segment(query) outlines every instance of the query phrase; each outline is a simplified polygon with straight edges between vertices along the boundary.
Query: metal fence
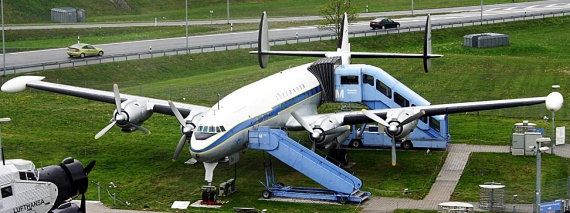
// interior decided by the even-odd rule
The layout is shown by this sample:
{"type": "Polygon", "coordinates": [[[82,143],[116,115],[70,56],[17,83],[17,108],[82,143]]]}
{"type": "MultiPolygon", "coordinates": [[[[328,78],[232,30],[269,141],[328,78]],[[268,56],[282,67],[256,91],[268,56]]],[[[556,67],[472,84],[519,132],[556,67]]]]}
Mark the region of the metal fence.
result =
{"type": "MultiPolygon", "coordinates": [[[[250,41],[248,42],[193,46],[188,48],[182,48],[158,50],[103,56],[94,58],[72,59],[49,62],[6,67],[6,74],[13,74],[17,72],[29,72],[42,70],[74,67],[86,65],[142,59],[183,54],[191,54],[209,52],[232,50],[234,49],[253,48],[257,47],[257,41],[250,41]]],[[[558,12],[529,14],[490,19],[474,20],[463,22],[452,22],[432,24],[432,29],[481,25],[533,19],[540,19],[550,17],[557,17],[569,15],[570,11],[556,11],[558,12]]],[[[425,26],[421,25],[417,26],[404,27],[392,29],[355,31],[348,34],[352,37],[360,37],[393,34],[407,32],[420,31],[424,30],[425,26]]],[[[333,40],[337,36],[333,34],[320,34],[322,35],[303,36],[299,36],[270,40],[270,44],[274,45],[329,40],[333,40]]],[[[1,67],[0,72],[5,71],[1,67]]]]}

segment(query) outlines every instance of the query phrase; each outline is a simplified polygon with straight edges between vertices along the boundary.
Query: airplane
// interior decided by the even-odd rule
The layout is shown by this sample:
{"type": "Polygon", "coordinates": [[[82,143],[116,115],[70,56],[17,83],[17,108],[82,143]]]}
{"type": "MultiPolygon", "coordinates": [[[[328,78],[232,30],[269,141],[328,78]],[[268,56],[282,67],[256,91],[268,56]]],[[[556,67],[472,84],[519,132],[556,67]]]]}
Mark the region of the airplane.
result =
{"type": "MultiPolygon", "coordinates": [[[[26,87],[103,102],[115,105],[113,116],[109,124],[96,134],[94,138],[100,138],[115,125],[125,132],[141,131],[151,133],[141,125],[155,113],[159,113],[174,116],[180,126],[182,135],[174,152],[173,160],[177,159],[186,142],[189,143],[190,154],[195,161],[203,163],[205,170],[205,181],[211,185],[215,168],[220,160],[225,158],[234,159],[232,163],[239,161],[239,152],[247,148],[248,139],[248,131],[258,126],[268,126],[279,127],[292,131],[308,131],[314,147],[333,147],[346,139],[350,125],[377,122],[386,127],[385,131],[393,138],[392,162],[395,166],[395,141],[404,138],[417,125],[419,117],[525,106],[545,103],[548,110],[559,110],[564,100],[560,93],[554,91],[545,97],[538,97],[457,103],[384,109],[378,109],[319,114],[316,109],[324,102],[324,98],[334,96],[334,92],[330,93],[330,88],[324,88],[320,80],[307,69],[314,63],[308,63],[281,71],[238,89],[224,97],[211,107],[125,94],[120,94],[118,84],[114,84],[112,92],[46,82],[42,76],[21,76],[13,78],[2,85],[1,91],[9,93],[22,92],[26,87]]],[[[321,57],[325,60],[330,60],[336,66],[355,66],[351,63],[351,58],[422,58],[426,73],[430,69],[431,59],[443,56],[431,53],[431,24],[429,14],[426,20],[424,54],[351,52],[348,40],[348,22],[345,14],[342,26],[342,35],[339,39],[337,51],[270,51],[266,12],[263,12],[260,23],[258,50],[249,53],[258,55],[259,64],[263,68],[267,66],[270,55],[284,55],[321,57]]],[[[336,158],[346,158],[346,152],[336,158]]]]}

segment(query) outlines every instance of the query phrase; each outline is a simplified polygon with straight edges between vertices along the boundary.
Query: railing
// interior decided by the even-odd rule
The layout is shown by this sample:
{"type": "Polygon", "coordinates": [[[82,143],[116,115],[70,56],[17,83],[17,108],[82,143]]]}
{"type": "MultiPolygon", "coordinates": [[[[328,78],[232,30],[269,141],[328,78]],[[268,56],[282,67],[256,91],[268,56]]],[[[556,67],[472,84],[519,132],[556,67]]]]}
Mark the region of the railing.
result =
{"type": "MultiPolygon", "coordinates": [[[[184,54],[190,54],[230,50],[234,49],[251,48],[257,47],[257,41],[248,41],[250,42],[232,43],[189,47],[189,48],[181,48],[160,50],[103,56],[94,58],[72,59],[50,62],[31,64],[16,66],[6,67],[6,74],[13,74],[17,72],[29,72],[41,70],[66,68],[94,64],[123,61],[184,54]]],[[[570,11],[559,11],[548,13],[540,13],[528,15],[527,14],[515,16],[504,17],[492,19],[472,20],[461,22],[452,22],[432,24],[433,29],[440,29],[452,27],[481,25],[533,19],[540,19],[548,17],[567,16],[570,11]]],[[[391,29],[379,30],[374,30],[354,31],[349,34],[353,37],[373,36],[416,31],[420,31],[424,28],[423,24],[418,26],[414,26],[391,29]]],[[[318,41],[335,39],[337,35],[331,34],[320,34],[322,35],[304,36],[299,36],[270,40],[270,44],[276,45],[294,43],[318,41]]],[[[0,72],[5,71],[0,66],[0,72]]]]}

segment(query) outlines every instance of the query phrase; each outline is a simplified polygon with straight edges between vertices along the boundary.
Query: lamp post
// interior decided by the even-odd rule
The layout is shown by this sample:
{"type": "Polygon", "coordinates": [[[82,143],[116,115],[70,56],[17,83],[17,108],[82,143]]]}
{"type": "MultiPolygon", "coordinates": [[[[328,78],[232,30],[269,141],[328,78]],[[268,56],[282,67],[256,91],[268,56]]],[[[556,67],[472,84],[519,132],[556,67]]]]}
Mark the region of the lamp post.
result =
{"type": "MultiPolygon", "coordinates": [[[[4,153],[3,150],[1,136],[1,124],[0,127],[0,149],[2,160],[3,165],[5,165],[4,153]]],[[[11,119],[9,118],[0,118],[0,124],[3,123],[5,123],[11,121],[11,119]]]]}
{"type": "Polygon", "coordinates": [[[3,0],[1,0],[0,5],[1,9],[2,27],[2,46],[3,64],[3,74],[2,76],[4,77],[6,73],[6,65],[5,60],[6,62],[5,53],[5,44],[4,21],[4,13],[3,4],[3,0]]]}
{"type": "Polygon", "coordinates": [[[229,0],[227,0],[227,23],[230,24],[230,4],[229,0]]]}
{"type": "Polygon", "coordinates": [[[535,203],[536,213],[540,213],[541,193],[541,153],[542,151],[546,151],[550,148],[546,147],[541,147],[541,143],[545,142],[549,142],[552,140],[549,138],[537,138],[536,141],[536,145],[535,149],[536,153],[536,189],[535,193],[536,199],[535,203]]]}
{"type": "Polygon", "coordinates": [[[186,15],[185,13],[186,29],[186,49],[187,55],[189,50],[188,39],[188,0],[186,0],[185,5],[185,11],[186,15]]]}
{"type": "Polygon", "coordinates": [[[481,0],[481,25],[483,25],[483,7],[484,3],[483,0],[481,0]]]}
{"type": "MultiPolygon", "coordinates": [[[[556,143],[555,126],[555,110],[552,110],[552,132],[551,137],[553,142],[551,144],[551,154],[554,154],[554,151],[556,143]]],[[[553,92],[560,88],[560,85],[552,85],[552,88],[553,92]]]]}

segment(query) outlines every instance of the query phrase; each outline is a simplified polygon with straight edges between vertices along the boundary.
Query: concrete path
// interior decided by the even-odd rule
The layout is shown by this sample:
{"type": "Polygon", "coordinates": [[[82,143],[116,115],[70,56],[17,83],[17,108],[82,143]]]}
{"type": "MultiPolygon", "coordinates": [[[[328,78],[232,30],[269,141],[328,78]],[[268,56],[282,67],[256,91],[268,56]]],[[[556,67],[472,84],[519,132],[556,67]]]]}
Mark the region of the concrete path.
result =
{"type": "MultiPolygon", "coordinates": [[[[483,152],[510,153],[510,146],[493,146],[477,145],[455,144],[450,144],[448,148],[449,153],[443,166],[427,196],[422,200],[415,200],[399,198],[372,197],[363,204],[363,212],[391,212],[397,209],[409,209],[432,210],[437,210],[438,204],[449,201],[452,194],[460,178],[472,152],[483,152]]],[[[532,212],[532,204],[505,204],[505,211],[520,212],[532,212]]],[[[556,146],[554,154],[561,157],[570,158],[570,144],[556,146]]],[[[475,207],[475,211],[487,211],[478,208],[478,203],[471,203],[475,207]]]]}

